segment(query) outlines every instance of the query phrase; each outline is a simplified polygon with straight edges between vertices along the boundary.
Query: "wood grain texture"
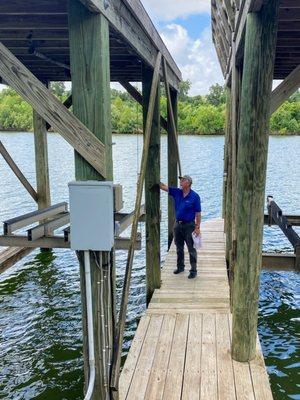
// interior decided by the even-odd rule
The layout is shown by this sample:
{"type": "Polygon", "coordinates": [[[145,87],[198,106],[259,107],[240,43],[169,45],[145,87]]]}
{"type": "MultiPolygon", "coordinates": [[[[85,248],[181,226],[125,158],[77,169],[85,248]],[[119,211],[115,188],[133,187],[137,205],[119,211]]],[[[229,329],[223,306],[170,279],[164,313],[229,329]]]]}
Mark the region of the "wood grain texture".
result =
{"type": "Polygon", "coordinates": [[[35,110],[44,119],[56,130],[60,133],[63,138],[79,153],[99,172],[105,175],[105,146],[65,107],[62,104],[10,51],[0,42],[0,74],[10,86],[18,92],[35,110]]]}
{"type": "MultiPolygon", "coordinates": [[[[161,246],[160,241],[160,191],[158,185],[160,181],[160,151],[161,147],[160,112],[160,87],[158,83],[155,101],[148,153],[145,177],[145,196],[146,218],[146,303],[149,304],[155,289],[159,288],[161,283],[161,259],[160,250],[161,246]]],[[[146,127],[148,111],[148,107],[150,103],[151,87],[153,76],[153,71],[144,65],[142,73],[143,77],[142,87],[143,93],[143,119],[144,127],[146,127]]]]}
{"type": "Polygon", "coordinates": [[[37,187],[37,195],[38,209],[42,209],[50,207],[51,203],[50,190],[49,169],[48,162],[48,156],[47,137],[46,122],[37,112],[33,110],[33,124],[34,134],[35,156],[36,177],[37,187]]]}
{"type": "Polygon", "coordinates": [[[270,102],[275,55],[279,1],[276,0],[265,5],[259,13],[250,13],[247,18],[244,65],[242,83],[237,169],[237,255],[233,289],[233,358],[239,361],[248,361],[255,357],[259,290],[263,225],[263,216],[268,146],[268,137],[270,102]]]}
{"type": "MultiPolygon", "coordinates": [[[[104,157],[105,161],[104,168],[100,171],[85,160],[79,152],[75,152],[75,172],[76,180],[113,180],[111,116],[110,103],[110,74],[109,29],[108,20],[101,14],[92,14],[77,0],[69,0],[69,30],[73,112],[84,125],[93,132],[93,139],[103,143],[105,151],[104,157]]],[[[96,377],[92,399],[97,400],[109,397],[109,366],[112,361],[112,353],[114,333],[115,311],[115,283],[114,279],[115,273],[113,250],[109,252],[90,252],[92,295],[96,377]]],[[[86,310],[84,306],[85,302],[85,272],[83,252],[79,252],[80,265],[82,309],[84,340],[83,353],[84,351],[85,390],[89,381],[88,344],[86,339],[88,335],[86,310]]]]}
{"type": "Polygon", "coordinates": [[[138,223],[139,219],[139,214],[141,203],[146,172],[146,167],[148,158],[148,154],[155,106],[156,96],[159,80],[159,72],[161,64],[161,53],[158,53],[152,81],[149,99],[149,103],[146,121],[144,129],[144,139],[141,163],[140,168],[140,172],[138,180],[137,189],[134,212],[134,216],[131,233],[131,244],[128,251],[122,295],[119,318],[116,336],[114,358],[112,368],[112,372],[111,385],[114,390],[118,390],[118,385],[123,337],[124,333],[129,293],[132,271],[134,252],[134,244],[136,240],[138,223]]]}
{"type": "Polygon", "coordinates": [[[260,347],[258,345],[255,359],[249,363],[240,363],[231,359],[231,330],[232,320],[229,308],[229,290],[225,259],[225,246],[224,225],[222,219],[203,222],[202,233],[205,250],[198,251],[199,261],[197,278],[189,281],[186,273],[174,276],[173,272],[176,250],[173,243],[162,268],[162,287],[155,291],[149,307],[142,318],[122,372],[120,382],[120,400],[142,399],[148,400],[178,399],[183,400],[216,399],[221,400],[272,399],[272,395],[260,347]],[[222,237],[223,247],[222,252],[215,254],[214,245],[214,235],[222,237]],[[156,325],[158,317],[164,317],[161,326],[156,325]],[[151,320],[157,329],[147,329],[151,320]],[[149,352],[149,343],[152,343],[152,353],[149,352]],[[204,308],[203,298],[208,308],[204,308]],[[157,307],[158,303],[167,307],[157,307]],[[220,301],[225,303],[220,307],[220,301]],[[193,305],[190,309],[187,304],[193,305]]]}
{"type": "MultiPolygon", "coordinates": [[[[168,110],[168,129],[167,142],[168,148],[167,152],[168,158],[168,187],[178,187],[178,164],[176,154],[177,154],[176,145],[172,131],[171,116],[168,110]]],[[[173,240],[175,219],[175,215],[174,200],[168,195],[168,247],[169,249],[173,240]]],[[[178,93],[170,88],[170,99],[173,112],[173,116],[177,133],[178,121],[178,93]]]]}

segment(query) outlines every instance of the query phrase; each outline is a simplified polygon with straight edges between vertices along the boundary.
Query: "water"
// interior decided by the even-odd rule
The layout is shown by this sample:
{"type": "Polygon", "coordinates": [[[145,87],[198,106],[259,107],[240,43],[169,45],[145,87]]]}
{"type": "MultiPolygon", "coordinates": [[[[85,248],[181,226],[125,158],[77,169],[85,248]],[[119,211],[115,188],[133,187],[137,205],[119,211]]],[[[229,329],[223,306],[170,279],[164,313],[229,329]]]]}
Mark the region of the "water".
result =
{"type": "MultiPolygon", "coordinates": [[[[0,278],[0,399],[19,400],[37,399],[42,400],[82,399],[83,383],[83,366],[81,350],[82,342],[79,273],[77,259],[70,250],[57,250],[41,253],[36,250],[5,273],[0,278]]],[[[262,272],[260,301],[259,332],[275,400],[288,399],[300,399],[299,374],[299,336],[300,314],[299,310],[300,282],[299,274],[291,272],[262,272]]],[[[195,189],[201,194],[204,219],[221,216],[223,153],[224,137],[198,137],[186,136],[179,139],[180,143],[183,171],[193,176],[195,189]]],[[[267,187],[267,194],[271,194],[286,213],[300,214],[299,203],[300,137],[271,137],[270,142],[267,187]]],[[[124,210],[129,211],[133,210],[137,175],[137,168],[142,145],[142,136],[119,136],[113,137],[114,171],[115,181],[123,185],[125,205],[124,210]]],[[[66,201],[68,197],[67,183],[74,178],[73,150],[59,135],[49,133],[49,152],[52,202],[66,201]]],[[[1,186],[0,195],[0,221],[35,209],[35,204],[0,157],[1,186]]],[[[142,251],[136,252],[124,349],[126,355],[139,318],[145,308],[145,252],[144,245],[142,251]]],[[[32,133],[0,133],[0,138],[33,186],[35,185],[35,171],[32,133]]],[[[282,250],[293,251],[289,243],[276,227],[265,228],[264,251],[282,250]]],[[[166,256],[167,236],[166,214],[167,206],[166,195],[162,193],[162,262],[166,256]]],[[[119,300],[126,259],[126,252],[117,252],[117,291],[119,300]]],[[[166,182],[166,136],[162,140],[162,180],[166,182]]]]}

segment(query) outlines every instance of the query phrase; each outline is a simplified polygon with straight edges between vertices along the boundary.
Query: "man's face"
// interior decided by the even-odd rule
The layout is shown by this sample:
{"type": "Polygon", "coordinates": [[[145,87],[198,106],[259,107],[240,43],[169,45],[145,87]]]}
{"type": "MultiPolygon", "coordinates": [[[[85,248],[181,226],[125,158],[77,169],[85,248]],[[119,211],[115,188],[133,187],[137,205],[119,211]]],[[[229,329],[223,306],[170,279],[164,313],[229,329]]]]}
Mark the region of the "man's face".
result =
{"type": "Polygon", "coordinates": [[[180,179],[180,185],[182,189],[188,189],[190,186],[190,182],[186,179],[182,178],[184,179],[180,179]]]}

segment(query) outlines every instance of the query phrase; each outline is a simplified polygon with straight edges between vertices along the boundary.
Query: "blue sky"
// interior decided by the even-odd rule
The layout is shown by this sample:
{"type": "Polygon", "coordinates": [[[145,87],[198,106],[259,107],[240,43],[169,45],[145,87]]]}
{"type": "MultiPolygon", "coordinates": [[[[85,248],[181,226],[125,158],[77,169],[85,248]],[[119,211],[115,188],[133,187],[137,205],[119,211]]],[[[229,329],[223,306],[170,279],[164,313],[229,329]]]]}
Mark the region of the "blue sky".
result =
{"type": "Polygon", "coordinates": [[[210,0],[141,0],[143,4],[150,16],[183,74],[183,79],[189,79],[192,84],[190,95],[206,94],[210,86],[216,83],[224,84],[224,82],[211,37],[210,12],[210,0]]]}

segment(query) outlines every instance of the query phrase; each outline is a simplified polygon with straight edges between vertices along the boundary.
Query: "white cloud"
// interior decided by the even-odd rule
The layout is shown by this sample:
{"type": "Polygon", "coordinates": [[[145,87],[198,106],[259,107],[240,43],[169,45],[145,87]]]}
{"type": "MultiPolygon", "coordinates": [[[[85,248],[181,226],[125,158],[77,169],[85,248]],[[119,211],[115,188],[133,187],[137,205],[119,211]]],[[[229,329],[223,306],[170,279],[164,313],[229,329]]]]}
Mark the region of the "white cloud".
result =
{"type": "Polygon", "coordinates": [[[192,82],[191,95],[203,94],[207,93],[210,86],[216,83],[224,84],[224,80],[216,54],[211,37],[211,31],[209,27],[203,30],[199,38],[193,40],[188,34],[187,30],[179,24],[169,24],[162,30],[161,35],[166,45],[182,72],[184,81],[188,79],[192,82]]]}
{"type": "Polygon", "coordinates": [[[176,18],[181,17],[186,17],[191,14],[208,13],[210,12],[211,5],[210,4],[210,0],[143,0],[142,2],[149,13],[154,20],[165,21],[170,21],[176,18]]]}

